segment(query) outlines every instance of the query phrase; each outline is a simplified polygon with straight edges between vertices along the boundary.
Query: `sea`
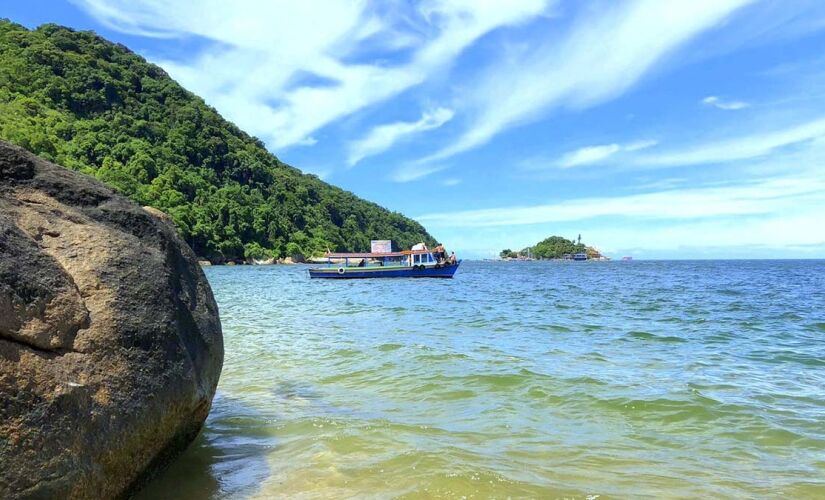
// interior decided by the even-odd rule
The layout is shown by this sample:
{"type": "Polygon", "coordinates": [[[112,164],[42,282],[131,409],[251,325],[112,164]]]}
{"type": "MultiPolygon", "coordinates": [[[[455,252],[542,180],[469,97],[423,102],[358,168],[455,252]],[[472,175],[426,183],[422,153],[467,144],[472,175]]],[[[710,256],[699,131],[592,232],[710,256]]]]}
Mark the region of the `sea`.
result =
{"type": "Polygon", "coordinates": [[[587,500],[618,498],[825,498],[825,261],[725,261],[535,262],[463,262],[453,280],[380,279],[372,280],[310,280],[305,266],[213,267],[204,269],[220,308],[226,354],[222,375],[209,417],[200,436],[176,462],[141,493],[140,498],[558,498],[587,500]]]}

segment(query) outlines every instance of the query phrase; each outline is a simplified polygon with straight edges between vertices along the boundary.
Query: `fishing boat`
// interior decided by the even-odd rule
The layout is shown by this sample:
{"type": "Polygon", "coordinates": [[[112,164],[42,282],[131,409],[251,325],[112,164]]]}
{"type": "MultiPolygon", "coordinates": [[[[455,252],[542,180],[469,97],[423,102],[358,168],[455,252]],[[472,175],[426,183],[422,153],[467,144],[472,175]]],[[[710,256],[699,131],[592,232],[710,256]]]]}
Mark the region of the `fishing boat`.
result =
{"type": "Polygon", "coordinates": [[[348,279],[357,278],[452,278],[462,261],[458,260],[453,263],[443,258],[438,258],[428,249],[395,252],[365,253],[326,253],[327,264],[322,267],[311,268],[308,270],[310,278],[348,279]]]}

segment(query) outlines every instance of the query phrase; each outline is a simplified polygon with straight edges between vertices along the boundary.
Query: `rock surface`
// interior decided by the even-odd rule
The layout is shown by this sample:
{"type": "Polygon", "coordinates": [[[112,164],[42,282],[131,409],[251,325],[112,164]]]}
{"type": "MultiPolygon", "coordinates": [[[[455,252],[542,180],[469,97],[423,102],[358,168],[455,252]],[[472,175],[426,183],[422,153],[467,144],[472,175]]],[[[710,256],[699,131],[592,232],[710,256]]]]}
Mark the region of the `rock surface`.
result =
{"type": "Polygon", "coordinates": [[[182,450],[198,433],[209,411],[223,362],[223,343],[217,307],[208,284],[195,256],[160,211],[144,210],[93,179],[42,160],[21,149],[0,141],[0,498],[107,498],[128,495],[182,450]]]}

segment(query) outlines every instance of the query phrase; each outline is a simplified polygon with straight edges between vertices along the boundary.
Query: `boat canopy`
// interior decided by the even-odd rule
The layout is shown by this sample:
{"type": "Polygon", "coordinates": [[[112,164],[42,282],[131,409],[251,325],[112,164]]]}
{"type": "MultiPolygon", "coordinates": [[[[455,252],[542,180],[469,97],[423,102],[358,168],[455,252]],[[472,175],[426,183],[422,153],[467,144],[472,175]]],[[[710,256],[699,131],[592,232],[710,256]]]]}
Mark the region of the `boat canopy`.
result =
{"type": "Polygon", "coordinates": [[[430,250],[404,250],[406,251],[383,253],[335,253],[329,252],[325,253],[324,257],[331,258],[374,258],[397,257],[403,257],[411,255],[419,255],[432,253],[430,250]]]}

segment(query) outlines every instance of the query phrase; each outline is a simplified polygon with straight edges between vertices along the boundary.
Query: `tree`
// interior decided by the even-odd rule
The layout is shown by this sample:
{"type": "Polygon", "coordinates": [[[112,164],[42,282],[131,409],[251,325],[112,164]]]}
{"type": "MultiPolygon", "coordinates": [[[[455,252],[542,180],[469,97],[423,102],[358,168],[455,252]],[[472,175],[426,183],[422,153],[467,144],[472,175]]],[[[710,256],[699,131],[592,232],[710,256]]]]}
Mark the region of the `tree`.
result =
{"type": "Polygon", "coordinates": [[[565,238],[560,236],[552,236],[541,241],[529,249],[535,258],[544,259],[556,259],[564,257],[565,254],[573,254],[584,251],[585,245],[565,238]]]}
{"type": "Polygon", "coordinates": [[[510,249],[506,249],[501,251],[499,255],[501,259],[512,258],[517,258],[522,255],[526,255],[526,250],[519,252],[514,251],[510,249]]]}

